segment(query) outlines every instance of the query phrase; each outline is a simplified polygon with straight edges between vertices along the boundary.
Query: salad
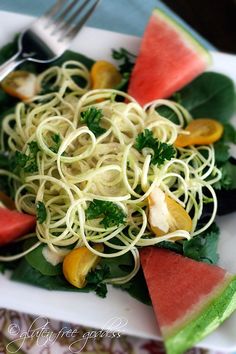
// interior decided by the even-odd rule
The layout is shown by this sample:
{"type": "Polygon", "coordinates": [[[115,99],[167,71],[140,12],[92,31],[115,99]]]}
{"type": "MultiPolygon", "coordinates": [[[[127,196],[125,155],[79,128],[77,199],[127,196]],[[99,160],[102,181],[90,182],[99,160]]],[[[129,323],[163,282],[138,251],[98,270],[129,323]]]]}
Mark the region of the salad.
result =
{"type": "MultiPolygon", "coordinates": [[[[11,82],[15,82],[15,74],[6,81],[2,93],[5,112],[2,112],[1,135],[1,197],[3,209],[16,208],[20,216],[31,215],[28,228],[12,242],[1,246],[1,270],[12,269],[12,279],[54,289],[84,291],[96,291],[101,297],[106,295],[106,284],[110,283],[128,291],[143,302],[150,302],[139,259],[139,248],[150,245],[168,248],[192,258],[212,263],[218,262],[217,247],[218,229],[214,222],[218,205],[222,207],[222,200],[216,197],[218,190],[234,189],[234,165],[229,153],[229,143],[235,142],[235,129],[227,122],[233,112],[234,90],[231,80],[220,74],[207,72],[168,100],[159,100],[142,109],[126,92],[127,82],[135,58],[124,50],[115,50],[114,55],[121,62],[119,71],[109,64],[104,64],[113,88],[95,87],[96,77],[99,84],[99,68],[105,63],[95,62],[76,53],[69,52],[47,69],[27,64],[20,68],[29,79],[29,71],[35,85],[30,78],[28,88],[33,86],[33,95],[28,96],[29,90],[13,90],[11,82]],[[195,123],[192,117],[196,115],[197,105],[191,106],[194,97],[198,95],[204,83],[208,90],[205,95],[210,97],[204,102],[205,112],[220,117],[221,123],[214,121],[214,139],[203,142],[193,141],[185,146],[184,139],[188,136],[185,129],[195,123]],[[155,208],[164,206],[162,213],[169,218],[156,218],[155,208]],[[218,107],[211,107],[212,87],[219,103],[218,107]],[[227,98],[228,105],[220,104],[227,98]],[[218,87],[225,87],[219,93],[218,87]]],[[[7,45],[7,50],[13,50],[15,43],[7,45]]]]}
{"type": "MultiPolygon", "coordinates": [[[[149,297],[145,287],[141,295],[133,284],[143,281],[142,272],[140,268],[139,247],[154,245],[171,249],[195,259],[216,263],[218,259],[217,250],[218,228],[214,222],[218,203],[215,189],[230,189],[233,182],[231,174],[235,167],[230,161],[228,143],[234,139],[234,128],[228,123],[224,125],[212,119],[192,120],[191,111],[187,110],[186,90],[197,94],[199,81],[209,82],[209,74],[220,86],[224,81],[232,91],[230,79],[215,73],[205,73],[169,100],[158,100],[143,108],[124,91],[136,57],[122,49],[113,51],[114,57],[119,59],[120,72],[112,64],[102,61],[92,64],[91,60],[69,51],[59,61],[44,71],[32,64],[27,65],[4,80],[2,86],[6,106],[1,125],[1,195],[2,203],[24,213],[36,216],[37,226],[34,216],[20,235],[14,230],[17,240],[1,247],[2,251],[0,257],[2,269],[13,268],[12,278],[55,289],[69,289],[73,286],[82,291],[94,290],[101,296],[106,296],[106,283],[122,287],[149,304],[149,297]],[[195,132],[204,124],[214,132],[203,138],[195,132]],[[120,90],[97,87],[104,86],[104,71],[109,81],[105,86],[119,86],[120,90]],[[7,107],[17,100],[16,107],[7,112],[7,107]],[[192,136],[185,134],[186,127],[194,132],[192,136]]],[[[11,43],[2,50],[3,54],[15,45],[11,43]]],[[[230,116],[231,112],[222,112],[230,116]]]]}

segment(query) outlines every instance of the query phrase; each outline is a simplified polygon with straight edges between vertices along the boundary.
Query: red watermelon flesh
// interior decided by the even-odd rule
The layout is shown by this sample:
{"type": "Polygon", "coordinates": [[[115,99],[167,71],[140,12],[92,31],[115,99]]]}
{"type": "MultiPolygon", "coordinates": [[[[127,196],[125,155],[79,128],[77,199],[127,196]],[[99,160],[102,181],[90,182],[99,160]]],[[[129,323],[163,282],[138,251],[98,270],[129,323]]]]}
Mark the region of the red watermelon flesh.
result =
{"type": "Polygon", "coordinates": [[[24,235],[34,230],[36,225],[36,217],[28,214],[21,213],[15,210],[10,210],[6,208],[0,207],[0,246],[11,242],[19,237],[24,235]]]}
{"type": "Polygon", "coordinates": [[[195,261],[170,251],[153,247],[149,247],[141,250],[141,262],[154,309],[160,328],[164,338],[167,351],[170,354],[179,354],[190,348],[213,330],[236,309],[236,278],[220,267],[195,261]]]}
{"type": "Polygon", "coordinates": [[[140,52],[137,58],[131,77],[128,90],[128,93],[132,96],[142,105],[150,102],[156,99],[169,97],[175,92],[184,86],[205,70],[210,61],[210,57],[207,51],[180,25],[161,10],[155,9],[152,15],[145,30],[141,45],[140,52]]]}

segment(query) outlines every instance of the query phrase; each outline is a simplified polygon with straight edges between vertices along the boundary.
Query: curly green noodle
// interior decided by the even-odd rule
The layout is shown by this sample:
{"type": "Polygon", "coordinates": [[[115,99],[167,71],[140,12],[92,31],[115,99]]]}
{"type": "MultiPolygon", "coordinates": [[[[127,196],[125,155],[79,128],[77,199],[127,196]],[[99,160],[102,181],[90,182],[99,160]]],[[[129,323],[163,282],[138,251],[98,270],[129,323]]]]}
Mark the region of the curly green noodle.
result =
{"type": "MultiPolygon", "coordinates": [[[[30,142],[36,141],[40,149],[37,158],[38,172],[32,174],[21,172],[20,177],[1,170],[0,174],[5,174],[14,179],[16,208],[20,211],[36,215],[36,204],[40,201],[46,205],[47,217],[44,223],[37,223],[36,231],[37,241],[35,247],[42,243],[46,244],[51,251],[60,255],[65,255],[65,247],[72,245],[76,247],[84,245],[94,253],[103,257],[116,257],[131,251],[134,258],[134,269],[128,276],[109,280],[117,284],[127,282],[137,273],[140,264],[138,246],[154,245],[177,236],[188,239],[208,228],[216,216],[217,200],[212,185],[222,176],[216,166],[213,146],[178,148],[178,158],[173,158],[161,166],[151,164],[151,155],[148,149],[139,152],[134,146],[137,135],[149,128],[160,141],[173,144],[186,123],[192,119],[190,115],[180,104],[166,100],[156,100],[143,108],[131,97],[126,93],[110,89],[98,90],[89,90],[90,84],[89,71],[80,63],[70,61],[65,63],[62,68],[54,67],[43,72],[38,78],[40,86],[53,81],[55,92],[36,96],[30,103],[19,103],[16,107],[15,112],[5,117],[2,126],[3,133],[1,143],[3,149],[13,153],[18,150],[24,153],[28,152],[30,142]],[[156,238],[150,231],[146,214],[147,198],[155,187],[159,187],[172,198],[184,207],[192,215],[193,225],[191,234],[184,230],[179,230],[156,238]],[[127,216],[125,224],[106,228],[101,225],[100,219],[86,220],[86,210],[93,199],[109,201],[117,204],[127,216]],[[97,137],[80,120],[81,113],[90,107],[95,107],[103,111],[102,125],[106,132],[97,137]],[[204,198],[209,198],[209,192],[213,201],[213,212],[211,218],[201,229],[197,229],[197,224],[202,214],[204,198]],[[175,124],[158,113],[157,108],[164,105],[168,107],[177,115],[179,123],[175,124]],[[54,152],[51,148],[53,134],[60,134],[61,142],[58,152],[54,152]],[[96,251],[90,243],[102,243],[110,249],[109,253],[96,251]],[[83,78],[83,86],[75,82],[74,77],[83,78]],[[4,145],[3,135],[8,136],[7,149],[4,145]],[[122,97],[126,100],[122,102],[115,97],[122,97]]],[[[0,257],[0,261],[16,259],[31,251],[32,247],[23,253],[10,257],[0,257]]]]}

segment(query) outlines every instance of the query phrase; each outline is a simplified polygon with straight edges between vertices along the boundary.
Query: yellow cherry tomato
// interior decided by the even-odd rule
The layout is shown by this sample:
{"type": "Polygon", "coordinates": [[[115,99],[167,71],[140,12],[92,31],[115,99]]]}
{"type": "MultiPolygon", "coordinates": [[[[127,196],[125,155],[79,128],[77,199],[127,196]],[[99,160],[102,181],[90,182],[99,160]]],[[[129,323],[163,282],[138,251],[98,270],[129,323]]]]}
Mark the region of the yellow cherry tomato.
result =
{"type": "Polygon", "coordinates": [[[94,89],[114,88],[120,83],[122,79],[121,75],[118,70],[112,63],[105,61],[100,60],[102,61],[98,61],[92,66],[91,70],[92,88],[93,89],[94,89]]]}
{"type": "MultiPolygon", "coordinates": [[[[63,261],[63,273],[68,282],[78,288],[83,288],[86,284],[86,277],[90,271],[96,267],[99,262],[100,257],[90,251],[87,247],[83,246],[75,249],[68,253],[65,257],[63,261]]],[[[99,252],[103,252],[104,248],[102,244],[96,244],[94,247],[95,250],[99,252]]]]}
{"type": "Polygon", "coordinates": [[[191,121],[185,129],[186,134],[179,134],[175,142],[175,147],[183,147],[191,145],[208,145],[213,143],[219,140],[223,133],[223,125],[217,121],[213,119],[202,118],[200,119],[196,119],[191,121]]]}
{"type": "Polygon", "coordinates": [[[31,98],[38,92],[37,77],[32,73],[26,71],[18,70],[19,71],[14,71],[9,74],[1,83],[2,89],[7,93],[12,96],[16,97],[22,100],[27,100],[31,98]]]}
{"type": "Polygon", "coordinates": [[[168,233],[173,232],[177,230],[184,230],[190,232],[192,228],[192,221],[189,215],[183,207],[178,203],[163,192],[160,188],[157,188],[152,191],[148,198],[149,212],[149,222],[151,229],[156,236],[162,236],[168,233]]]}

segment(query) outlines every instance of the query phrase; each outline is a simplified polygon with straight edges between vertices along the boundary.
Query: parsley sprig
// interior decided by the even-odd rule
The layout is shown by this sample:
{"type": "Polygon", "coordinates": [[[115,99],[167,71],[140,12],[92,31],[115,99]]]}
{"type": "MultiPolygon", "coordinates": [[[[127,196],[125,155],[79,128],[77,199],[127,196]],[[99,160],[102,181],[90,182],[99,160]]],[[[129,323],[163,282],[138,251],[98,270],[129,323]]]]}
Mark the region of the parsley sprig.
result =
{"type": "Polygon", "coordinates": [[[122,209],[116,204],[112,202],[94,199],[90,204],[86,211],[86,214],[87,220],[90,220],[98,218],[102,218],[101,222],[100,220],[100,224],[101,224],[106,228],[114,226],[118,226],[125,223],[125,218],[126,216],[122,209]]]}
{"type": "Polygon", "coordinates": [[[36,213],[37,219],[39,223],[40,224],[44,223],[45,219],[46,221],[47,215],[47,211],[45,205],[42,201],[38,201],[36,207],[36,213]]]}
{"type": "Polygon", "coordinates": [[[130,77],[131,73],[133,69],[136,58],[136,56],[125,49],[123,48],[118,49],[120,50],[112,50],[112,57],[119,62],[118,66],[120,72],[122,76],[122,80],[120,84],[118,85],[117,89],[124,90],[126,90],[130,77]]]}
{"type": "Polygon", "coordinates": [[[91,131],[93,132],[96,137],[102,135],[106,130],[100,126],[101,119],[103,116],[102,110],[95,107],[91,107],[85,111],[81,113],[81,119],[80,117],[81,122],[86,124],[91,131]]]}
{"type": "Polygon", "coordinates": [[[112,50],[112,57],[116,60],[120,61],[119,68],[120,73],[123,74],[130,74],[133,68],[136,57],[135,55],[131,53],[127,50],[123,48],[118,49],[120,50],[112,50]]]}
{"type": "Polygon", "coordinates": [[[12,170],[19,173],[22,170],[27,173],[33,173],[38,171],[37,160],[37,154],[40,150],[36,141],[33,141],[28,144],[29,148],[29,152],[26,154],[19,152],[21,151],[16,151],[15,154],[11,160],[12,170]]]}
{"type": "Polygon", "coordinates": [[[110,272],[108,267],[105,265],[102,267],[98,267],[95,269],[89,272],[86,278],[88,285],[93,286],[95,291],[97,295],[103,298],[105,298],[107,293],[107,285],[102,281],[105,279],[109,277],[110,276],[110,272]]]}
{"type": "Polygon", "coordinates": [[[176,152],[174,147],[173,146],[166,143],[164,143],[153,137],[153,132],[148,129],[146,129],[141,133],[137,136],[134,147],[139,151],[140,151],[141,153],[144,148],[149,148],[153,151],[152,158],[151,160],[152,164],[160,166],[161,165],[167,160],[171,160],[171,158],[175,156],[176,152]]]}
{"type": "Polygon", "coordinates": [[[50,148],[50,150],[54,152],[54,153],[58,153],[58,151],[60,147],[62,140],[60,134],[55,134],[51,136],[52,142],[53,140],[53,144],[50,148]]]}

